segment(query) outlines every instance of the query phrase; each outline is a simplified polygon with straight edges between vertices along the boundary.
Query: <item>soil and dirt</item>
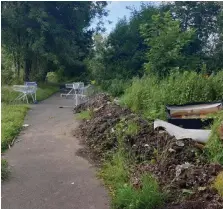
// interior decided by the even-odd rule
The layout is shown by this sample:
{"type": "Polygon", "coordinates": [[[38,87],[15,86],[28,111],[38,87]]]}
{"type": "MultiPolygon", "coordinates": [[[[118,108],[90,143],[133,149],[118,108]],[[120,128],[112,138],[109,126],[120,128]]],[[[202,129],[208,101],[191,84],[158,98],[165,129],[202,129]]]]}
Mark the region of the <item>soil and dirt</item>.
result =
{"type": "Polygon", "coordinates": [[[133,158],[135,163],[130,169],[131,173],[130,178],[132,183],[136,189],[140,189],[140,180],[143,173],[148,172],[152,173],[158,181],[162,189],[167,195],[167,201],[164,208],[171,209],[200,209],[217,209],[223,208],[223,199],[218,195],[216,190],[213,188],[212,183],[216,176],[223,168],[221,165],[208,163],[204,151],[204,146],[193,141],[191,139],[177,140],[173,137],[168,135],[164,130],[154,130],[153,125],[139,116],[113,102],[111,98],[105,94],[98,94],[90,99],[87,103],[78,106],[74,111],[76,113],[86,110],[93,112],[91,120],[83,120],[79,128],[79,134],[86,144],[88,145],[84,153],[97,162],[102,161],[117,149],[118,143],[118,136],[122,135],[122,140],[124,144],[125,150],[133,158]],[[133,122],[137,125],[138,129],[134,134],[128,132],[128,124],[133,122]]]}

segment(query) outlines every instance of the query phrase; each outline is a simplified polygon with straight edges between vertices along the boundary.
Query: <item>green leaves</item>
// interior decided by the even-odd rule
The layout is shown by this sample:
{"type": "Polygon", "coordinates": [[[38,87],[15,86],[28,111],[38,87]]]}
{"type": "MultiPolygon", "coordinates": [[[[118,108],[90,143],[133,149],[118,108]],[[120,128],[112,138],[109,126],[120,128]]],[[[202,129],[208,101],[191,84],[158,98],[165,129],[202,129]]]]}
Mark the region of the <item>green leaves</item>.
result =
{"type": "Polygon", "coordinates": [[[195,31],[191,29],[187,31],[182,32],[180,28],[180,22],[172,19],[170,12],[167,13],[155,15],[152,17],[153,21],[152,24],[147,24],[141,25],[141,33],[144,38],[146,43],[150,49],[146,55],[148,62],[145,66],[146,71],[149,72],[154,73],[160,76],[163,76],[169,73],[170,69],[176,67],[181,67],[184,57],[181,51],[192,39],[194,32],[195,31]]]}
{"type": "Polygon", "coordinates": [[[30,75],[42,73],[46,74],[48,70],[54,71],[63,66],[65,67],[65,75],[73,76],[79,73],[77,70],[77,63],[82,61],[88,55],[92,42],[91,38],[92,38],[93,31],[88,29],[92,19],[96,16],[100,18],[106,14],[104,8],[107,3],[105,2],[92,2],[87,2],[17,2],[3,2],[2,7],[2,41],[7,51],[14,54],[15,60],[20,62],[18,69],[19,72],[21,66],[25,67],[25,79],[29,79],[30,75]],[[45,64],[45,70],[40,69],[38,61],[45,64]],[[24,65],[22,62],[25,60],[24,65]]]}

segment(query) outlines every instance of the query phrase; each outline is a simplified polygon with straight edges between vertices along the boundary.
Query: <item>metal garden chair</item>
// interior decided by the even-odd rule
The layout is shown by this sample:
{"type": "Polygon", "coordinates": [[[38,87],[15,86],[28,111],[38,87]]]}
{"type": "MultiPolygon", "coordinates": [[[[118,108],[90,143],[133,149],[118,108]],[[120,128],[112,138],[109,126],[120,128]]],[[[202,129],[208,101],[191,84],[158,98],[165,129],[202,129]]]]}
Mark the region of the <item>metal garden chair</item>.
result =
{"type": "Polygon", "coordinates": [[[37,87],[37,83],[35,82],[25,82],[25,85],[28,86],[34,86],[36,88],[34,96],[35,100],[36,103],[36,95],[37,87]]]}
{"type": "Polygon", "coordinates": [[[36,93],[36,89],[38,89],[34,86],[22,85],[13,85],[13,90],[20,93],[18,97],[14,100],[16,101],[21,100],[21,101],[25,101],[26,99],[27,104],[29,103],[28,99],[28,95],[30,95],[32,97],[33,101],[34,102],[35,102],[34,98],[36,93]]]}
{"type": "Polygon", "coordinates": [[[76,82],[78,83],[65,84],[65,86],[68,90],[69,89],[71,90],[66,94],[61,94],[61,98],[62,96],[66,96],[66,98],[69,96],[73,96],[74,98],[77,92],[78,94],[79,89],[83,87],[84,87],[84,83],[82,82],[76,82]]]}
{"type": "Polygon", "coordinates": [[[89,97],[92,93],[93,90],[91,85],[90,85],[83,87],[79,88],[79,93],[78,91],[75,95],[75,106],[80,105],[78,104],[84,103],[88,101],[89,97]]]}

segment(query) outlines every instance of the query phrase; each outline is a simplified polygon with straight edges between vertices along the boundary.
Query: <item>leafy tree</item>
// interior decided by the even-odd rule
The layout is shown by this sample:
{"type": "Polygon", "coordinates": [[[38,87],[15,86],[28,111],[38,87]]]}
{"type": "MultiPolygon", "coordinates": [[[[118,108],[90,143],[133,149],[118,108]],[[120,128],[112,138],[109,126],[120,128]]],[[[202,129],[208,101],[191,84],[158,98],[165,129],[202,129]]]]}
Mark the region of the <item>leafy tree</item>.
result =
{"type": "Polygon", "coordinates": [[[107,44],[107,49],[104,55],[104,62],[106,66],[106,70],[110,76],[110,78],[130,78],[135,75],[142,75],[143,71],[142,72],[143,63],[145,62],[145,58],[144,54],[148,48],[140,34],[140,24],[147,22],[152,22],[152,15],[157,13],[158,9],[151,5],[142,4],[140,10],[138,11],[134,8],[129,8],[131,11],[131,16],[129,20],[125,18],[118,21],[115,28],[108,37],[107,44]]]}
{"type": "Polygon", "coordinates": [[[217,35],[215,39],[213,39],[213,42],[215,42],[214,46],[211,49],[209,57],[208,62],[207,62],[210,69],[217,71],[218,70],[222,70],[223,68],[223,59],[222,61],[223,53],[223,3],[222,6],[222,10],[218,17],[218,30],[217,35]]]}
{"type": "Polygon", "coordinates": [[[31,74],[38,74],[38,70],[41,63],[42,67],[43,78],[49,70],[54,71],[60,69],[64,69],[64,74],[71,76],[82,73],[79,71],[83,69],[83,59],[87,56],[92,45],[92,40],[91,38],[94,31],[88,29],[93,18],[98,16],[99,18],[107,14],[104,8],[107,3],[105,2],[2,2],[2,42],[6,49],[6,50],[14,52],[18,65],[18,76],[21,65],[24,69],[24,79],[29,80],[31,74]]]}
{"type": "Polygon", "coordinates": [[[209,40],[210,35],[211,35],[217,32],[218,25],[217,22],[217,17],[220,11],[220,5],[215,2],[195,1],[178,1],[180,2],[175,2],[171,5],[170,9],[175,19],[179,20],[180,22],[181,27],[183,31],[187,31],[188,29],[192,28],[196,29],[195,34],[195,38],[193,42],[188,46],[187,51],[188,54],[201,53],[208,49],[204,47],[206,47],[209,40]]]}
{"type": "Polygon", "coordinates": [[[173,68],[182,68],[184,65],[184,56],[182,53],[182,49],[189,44],[192,39],[194,34],[194,30],[192,29],[182,32],[180,26],[180,21],[173,20],[169,11],[167,13],[155,15],[152,17],[153,21],[151,24],[146,23],[141,26],[141,33],[145,40],[145,42],[150,48],[146,55],[149,62],[145,64],[145,68],[147,72],[151,72],[156,74],[160,76],[164,76],[173,68]]]}

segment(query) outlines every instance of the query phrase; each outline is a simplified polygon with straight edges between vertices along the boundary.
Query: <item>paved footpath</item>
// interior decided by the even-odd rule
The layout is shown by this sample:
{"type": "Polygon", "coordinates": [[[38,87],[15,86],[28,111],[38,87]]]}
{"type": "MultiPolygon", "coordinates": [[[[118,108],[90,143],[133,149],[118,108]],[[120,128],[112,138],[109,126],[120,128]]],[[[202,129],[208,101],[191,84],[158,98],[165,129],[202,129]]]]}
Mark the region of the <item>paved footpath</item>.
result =
{"type": "Polygon", "coordinates": [[[62,105],[68,106],[72,105],[72,100],[61,98],[60,99],[59,93],[36,105],[33,105],[24,122],[31,125],[23,130],[18,138],[18,142],[12,148],[6,152],[5,156],[11,167],[11,175],[10,179],[2,184],[2,209],[109,209],[109,204],[108,195],[101,183],[96,177],[96,170],[88,161],[76,155],[76,153],[81,147],[77,139],[72,135],[72,131],[78,126],[78,122],[76,121],[72,112],[72,108],[58,108],[62,105]]]}

